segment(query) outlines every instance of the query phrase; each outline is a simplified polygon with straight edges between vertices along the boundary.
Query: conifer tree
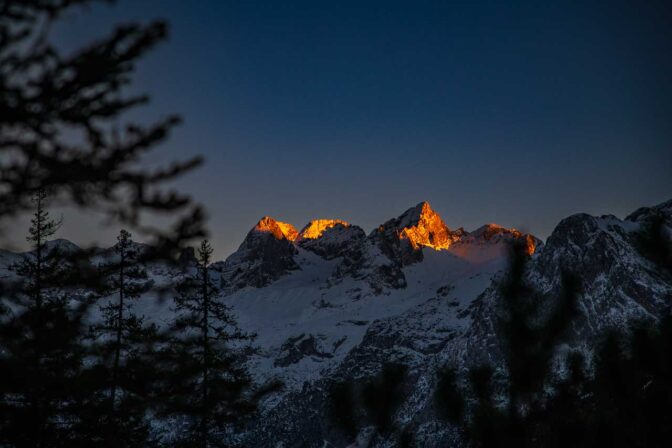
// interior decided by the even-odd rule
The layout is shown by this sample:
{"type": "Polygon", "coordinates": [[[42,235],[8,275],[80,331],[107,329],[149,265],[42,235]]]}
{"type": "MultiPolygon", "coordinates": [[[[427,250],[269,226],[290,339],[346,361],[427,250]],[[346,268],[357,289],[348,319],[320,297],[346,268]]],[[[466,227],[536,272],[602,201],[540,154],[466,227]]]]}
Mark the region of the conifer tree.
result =
{"type": "Polygon", "coordinates": [[[84,351],[79,339],[82,329],[85,306],[71,306],[62,291],[54,290],[55,282],[68,266],[57,249],[48,250],[47,239],[57,231],[58,223],[51,218],[45,207],[46,193],[40,190],[34,197],[35,210],[28,236],[34,250],[24,257],[23,261],[12,268],[23,281],[21,287],[7,299],[11,310],[0,320],[0,398],[0,446],[35,446],[40,447],[64,445],[69,438],[70,425],[75,411],[72,395],[84,356],[84,351]]]}
{"type": "Polygon", "coordinates": [[[45,190],[38,190],[33,196],[34,212],[26,239],[29,243],[32,250],[31,254],[24,257],[21,262],[13,266],[12,270],[23,279],[23,289],[35,308],[39,310],[43,304],[45,291],[49,285],[53,286],[58,276],[62,274],[62,265],[60,265],[60,254],[58,248],[48,249],[47,244],[48,239],[53,236],[61,225],[61,220],[57,221],[51,218],[46,208],[47,194],[45,190]]]}
{"type": "Polygon", "coordinates": [[[90,362],[82,375],[84,387],[80,389],[80,403],[82,418],[76,429],[76,439],[89,443],[94,440],[104,445],[119,447],[150,446],[154,439],[148,419],[153,404],[155,383],[158,375],[154,368],[154,362],[157,346],[162,340],[155,324],[146,324],[143,316],[137,316],[132,303],[152,287],[146,272],[138,262],[139,255],[128,231],[121,230],[114,249],[114,258],[99,268],[109,280],[103,294],[103,303],[100,307],[100,322],[91,327],[89,351],[90,362]]]}
{"type": "Polygon", "coordinates": [[[414,446],[414,436],[409,427],[394,426],[394,416],[403,402],[403,384],[407,376],[408,369],[404,364],[389,363],[382,366],[377,375],[362,381],[348,380],[338,381],[330,384],[327,399],[327,414],[331,422],[350,441],[356,438],[363,427],[368,426],[375,428],[375,432],[369,434],[370,438],[377,437],[395,440],[398,446],[414,446]]]}
{"type": "Polygon", "coordinates": [[[168,35],[166,22],[156,21],[148,24],[128,23],[117,26],[107,35],[100,36],[73,50],[65,51],[51,40],[53,25],[65,15],[95,2],[95,0],[1,0],[0,5],[0,218],[12,217],[32,209],[31,197],[44,188],[64,202],[91,210],[96,210],[140,229],[142,212],[169,212],[178,219],[170,232],[151,230],[157,246],[174,256],[190,238],[203,236],[203,212],[187,195],[165,187],[165,183],[201,164],[199,157],[162,167],[146,165],[141,159],[169,136],[170,132],[181,120],[175,115],[147,125],[126,121],[127,112],[150,101],[147,95],[127,92],[138,61],[168,35]]]}
{"type": "Polygon", "coordinates": [[[119,387],[120,365],[122,353],[133,349],[132,344],[138,342],[144,336],[149,336],[156,331],[154,326],[144,327],[144,317],[136,315],[131,302],[137,299],[143,291],[148,289],[147,273],[136,262],[137,253],[132,246],[131,234],[127,231],[122,229],[117,239],[115,250],[118,255],[118,262],[115,267],[117,271],[112,281],[112,292],[116,292],[117,297],[101,307],[103,323],[98,329],[103,333],[107,332],[113,338],[110,345],[113,356],[113,362],[111,370],[110,399],[110,406],[114,411],[117,392],[119,387]]]}
{"type": "MultiPolygon", "coordinates": [[[[171,260],[190,239],[204,236],[202,211],[189,197],[164,185],[200,164],[200,157],[163,167],[149,166],[141,159],[169,136],[171,129],[181,121],[176,115],[148,125],[125,120],[128,111],[148,101],[149,96],[125,92],[140,59],[167,36],[167,25],[160,21],[147,24],[129,23],[115,27],[113,31],[67,53],[50,40],[50,30],[58,19],[93,0],[0,0],[0,220],[31,210],[36,193],[40,203],[44,203],[46,189],[63,203],[98,211],[153,236],[154,256],[171,260]],[[168,212],[177,218],[171,229],[149,229],[141,221],[146,212],[168,212]]],[[[77,261],[79,269],[72,269],[72,258],[48,247],[45,242],[57,229],[59,224],[41,212],[35,215],[30,236],[35,255],[14,268],[23,281],[19,288],[2,278],[0,306],[0,446],[93,446],[104,440],[95,432],[103,426],[94,426],[97,416],[93,403],[106,403],[96,409],[109,409],[113,400],[117,414],[124,414],[130,395],[120,391],[139,390],[150,375],[136,375],[112,381],[105,363],[99,362],[95,343],[83,343],[85,315],[91,305],[76,292],[78,283],[96,289],[102,286],[93,278],[83,278],[89,260],[83,256],[77,261]],[[111,384],[117,383],[116,392],[111,395],[111,384]]],[[[139,372],[149,364],[134,356],[137,366],[127,371],[139,372]]]]}
{"type": "Polygon", "coordinates": [[[187,422],[186,429],[179,437],[178,446],[191,446],[204,448],[224,445],[224,432],[245,415],[253,412],[258,394],[253,390],[252,383],[244,364],[244,359],[235,345],[253,337],[240,331],[227,305],[223,303],[217,286],[209,271],[212,249],[208,241],[203,241],[197,252],[197,265],[194,270],[178,287],[178,294],[175,298],[175,310],[178,316],[174,324],[173,332],[176,336],[164,354],[169,365],[163,369],[171,373],[166,382],[166,389],[163,393],[168,402],[164,410],[165,414],[184,418],[187,422]]]}

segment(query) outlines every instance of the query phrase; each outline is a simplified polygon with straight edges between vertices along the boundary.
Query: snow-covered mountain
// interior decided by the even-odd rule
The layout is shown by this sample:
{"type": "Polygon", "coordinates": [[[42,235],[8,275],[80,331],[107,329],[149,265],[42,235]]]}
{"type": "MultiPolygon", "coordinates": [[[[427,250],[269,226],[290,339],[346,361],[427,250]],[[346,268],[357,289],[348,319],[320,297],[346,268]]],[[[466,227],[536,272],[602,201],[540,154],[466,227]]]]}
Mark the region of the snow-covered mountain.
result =
{"type": "MultiPolygon", "coordinates": [[[[334,430],[325,414],[326,391],[331,381],[346,378],[366,378],[380,371],[381,365],[393,361],[408,365],[411,371],[405,386],[406,399],[396,419],[411,428],[419,446],[450,446],[458,442],[455,432],[435,418],[432,406],[432,393],[438,368],[447,364],[462,366],[488,361],[499,366],[499,346],[493,326],[498,289],[494,284],[505,266],[507,241],[519,240],[525,243],[529,253],[528,278],[538,291],[551,297],[558,293],[561,270],[567,268],[580,275],[584,292],[580,298],[581,317],[574,325],[577,345],[587,345],[602,330],[611,325],[621,325],[631,318],[655,318],[668,310],[672,293],[672,278],[641,254],[637,240],[641,224],[654,213],[661,213],[672,229],[672,201],[650,208],[641,209],[623,220],[610,216],[595,217],[580,213],[563,220],[544,244],[532,236],[490,223],[472,232],[450,230],[428,204],[422,203],[375,229],[366,238],[357,227],[341,222],[326,227],[308,246],[296,240],[293,261],[300,269],[291,270],[264,288],[245,287],[236,289],[227,296],[245,327],[258,332],[261,350],[252,362],[259,377],[278,375],[288,383],[284,394],[268,403],[264,414],[246,440],[264,446],[345,446],[351,442],[334,430]],[[320,244],[321,235],[325,235],[325,245],[320,244]]],[[[372,440],[370,446],[394,446],[394,441],[372,440]]]]}
{"type": "MultiPolygon", "coordinates": [[[[464,366],[485,360],[498,361],[498,342],[492,325],[498,290],[495,283],[505,267],[508,242],[523,241],[530,256],[528,279],[540,292],[552,295],[559,289],[559,271],[569,268],[580,275],[584,287],[580,302],[582,316],[575,324],[576,344],[586,344],[605,327],[622,324],[631,317],[655,318],[668,310],[672,293],[672,278],[640,253],[636,233],[653,213],[661,214],[672,229],[672,200],[653,208],[641,208],[623,220],[610,216],[573,215],[560,222],[545,244],[534,236],[490,223],[469,233],[462,228],[451,230],[426,201],[383,223],[368,234],[360,227],[337,219],[314,219],[299,231],[292,225],[265,216],[251,229],[235,254],[211,266],[212,274],[221,278],[222,299],[232,307],[243,330],[256,333],[256,350],[249,360],[251,372],[261,381],[276,377],[284,380],[285,389],[264,403],[262,418],[252,423],[240,442],[246,446],[346,446],[350,441],[334,431],[325,415],[325,393],[328,384],[338,378],[362,378],[375,374],[386,362],[399,361],[411,369],[405,388],[407,397],[396,419],[413,429],[419,446],[448,446],[457,441],[452,431],[434,417],[431,398],[437,368],[447,363],[464,366]]],[[[185,253],[180,266],[153,263],[145,267],[149,277],[157,286],[169,286],[182,278],[184,267],[193,263],[193,254],[185,253]]],[[[137,305],[146,316],[160,323],[171,319],[170,301],[158,302],[146,296],[137,305]]],[[[6,265],[20,256],[0,251],[0,275],[7,275],[6,265]]],[[[391,446],[392,441],[372,440],[371,446],[391,446]]],[[[106,256],[103,249],[96,256],[106,256]]]]}
{"type": "Polygon", "coordinates": [[[226,293],[226,300],[236,311],[240,324],[247,330],[256,332],[260,353],[254,360],[255,370],[263,376],[281,375],[290,389],[303,387],[305,381],[319,378],[336,368],[361,341],[373,322],[397,316],[439,297],[450,316],[446,326],[459,326],[461,320],[458,316],[489,284],[492,276],[504,266],[506,242],[521,238],[534,242],[531,251],[541,241],[513,230],[493,226],[470,233],[460,229],[452,232],[428,203],[423,202],[376,228],[367,236],[361,228],[340,220],[314,220],[298,232],[290,225],[265,216],[250,232],[238,250],[224,261],[212,267],[220,273],[226,293]]]}

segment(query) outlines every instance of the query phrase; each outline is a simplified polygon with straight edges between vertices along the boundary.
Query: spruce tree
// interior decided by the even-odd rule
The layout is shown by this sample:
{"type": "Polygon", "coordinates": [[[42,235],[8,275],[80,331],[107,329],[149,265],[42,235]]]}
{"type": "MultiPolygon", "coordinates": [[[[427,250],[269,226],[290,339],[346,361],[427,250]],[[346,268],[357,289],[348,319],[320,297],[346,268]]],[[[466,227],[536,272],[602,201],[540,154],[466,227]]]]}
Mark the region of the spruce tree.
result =
{"type": "Polygon", "coordinates": [[[60,263],[62,255],[57,248],[48,249],[46,242],[55,234],[62,223],[51,218],[46,208],[47,193],[43,189],[37,191],[33,196],[34,211],[26,239],[31,247],[31,254],[25,256],[21,262],[10,268],[23,279],[22,289],[25,293],[25,298],[29,299],[36,310],[41,309],[45,298],[44,296],[47,288],[56,284],[59,276],[63,274],[63,267],[60,263]]]}
{"type": "MultiPolygon", "coordinates": [[[[32,209],[36,192],[43,203],[45,189],[62,203],[99,211],[153,237],[154,256],[171,260],[190,239],[204,235],[202,210],[187,196],[164,185],[200,164],[200,157],[160,168],[142,159],[168,137],[172,128],[180,122],[177,116],[145,125],[127,119],[130,110],[149,101],[147,94],[130,94],[125,88],[131,83],[138,61],[168,35],[166,23],[158,21],[147,24],[127,23],[67,53],[51,41],[52,24],[79,6],[91,4],[95,0],[0,0],[0,219],[16,216],[32,209]],[[150,229],[141,222],[148,212],[166,212],[177,218],[172,229],[150,229]]],[[[81,342],[85,333],[84,319],[91,304],[76,290],[82,285],[96,290],[102,286],[95,275],[89,278],[88,257],[67,257],[45,244],[59,225],[40,212],[34,218],[30,239],[35,255],[14,268],[24,282],[17,286],[2,278],[0,290],[0,446],[92,446],[102,440],[93,425],[88,433],[83,430],[97,419],[93,404],[106,403],[98,408],[110,410],[110,395],[115,395],[116,414],[123,415],[127,398],[139,395],[120,392],[141,389],[148,374],[112,380],[92,341],[81,342]],[[110,394],[114,382],[119,393],[110,394]]],[[[138,372],[149,364],[135,356],[136,367],[128,370],[138,372]]]]}
{"type": "Polygon", "coordinates": [[[402,364],[390,363],[381,366],[381,370],[375,376],[358,381],[352,380],[343,380],[330,383],[327,398],[327,416],[336,429],[350,441],[356,439],[364,427],[370,426],[376,430],[369,434],[370,438],[376,437],[396,441],[397,446],[414,446],[414,435],[409,426],[394,425],[394,416],[404,401],[403,392],[404,383],[407,379],[408,367],[402,364]]]}
{"type": "Polygon", "coordinates": [[[175,256],[187,240],[204,235],[202,210],[186,195],[165,187],[167,181],[173,180],[201,163],[199,156],[160,168],[141,159],[166,139],[181,119],[175,115],[146,125],[128,120],[128,112],[150,101],[148,95],[128,91],[138,62],[152,49],[167,37],[168,27],[165,22],[126,23],[72,50],[65,51],[51,39],[51,32],[62,17],[91,4],[96,0],[1,0],[0,5],[0,219],[18,215],[32,209],[31,197],[44,188],[64,202],[89,210],[97,210],[130,226],[140,227],[143,212],[168,212],[177,219],[171,231],[151,230],[157,246],[175,256]]]}
{"type": "Polygon", "coordinates": [[[72,392],[75,388],[85,354],[79,338],[81,333],[86,305],[73,306],[65,293],[58,288],[55,282],[64,272],[68,264],[57,249],[48,250],[46,239],[56,233],[59,223],[51,219],[45,207],[46,193],[40,190],[34,197],[35,210],[29,231],[28,239],[32,245],[33,251],[25,256],[23,261],[11,268],[23,281],[18,290],[6,298],[9,309],[0,322],[0,398],[0,446],[64,446],[68,440],[75,410],[72,392]]]}
{"type": "Polygon", "coordinates": [[[141,447],[151,445],[154,438],[150,427],[149,418],[154,398],[154,388],[158,374],[154,369],[156,349],[161,340],[156,324],[146,324],[144,317],[136,314],[133,304],[142,294],[150,289],[152,283],[138,260],[139,255],[128,231],[121,230],[114,248],[114,257],[98,267],[108,280],[102,294],[99,321],[91,327],[88,364],[82,375],[83,386],[80,390],[81,421],[76,428],[76,438],[86,443],[95,441],[106,446],[125,447],[141,447]]]}
{"type": "Polygon", "coordinates": [[[192,274],[187,276],[177,289],[179,294],[174,299],[177,316],[173,328],[175,336],[164,354],[169,365],[163,369],[171,373],[166,382],[164,394],[168,402],[164,414],[185,418],[186,427],[176,442],[179,446],[191,446],[205,448],[212,446],[223,446],[225,442],[225,432],[242,417],[254,410],[256,397],[250,377],[244,365],[244,359],[236,345],[244,341],[250,340],[252,336],[240,331],[227,305],[223,303],[219,290],[209,271],[212,249],[208,241],[203,241],[197,252],[197,265],[192,274]]]}
{"type": "Polygon", "coordinates": [[[133,355],[134,349],[133,345],[142,342],[143,337],[151,337],[156,331],[155,325],[145,326],[143,316],[139,316],[134,312],[132,302],[136,300],[142,292],[147,291],[150,285],[145,270],[138,264],[136,259],[138,255],[131,239],[131,234],[127,231],[122,229],[117,239],[115,250],[118,256],[118,262],[115,266],[117,272],[113,277],[111,284],[112,293],[117,296],[101,307],[102,323],[97,330],[112,337],[109,344],[113,358],[111,370],[110,391],[110,407],[114,411],[116,398],[120,380],[122,355],[133,355]]]}

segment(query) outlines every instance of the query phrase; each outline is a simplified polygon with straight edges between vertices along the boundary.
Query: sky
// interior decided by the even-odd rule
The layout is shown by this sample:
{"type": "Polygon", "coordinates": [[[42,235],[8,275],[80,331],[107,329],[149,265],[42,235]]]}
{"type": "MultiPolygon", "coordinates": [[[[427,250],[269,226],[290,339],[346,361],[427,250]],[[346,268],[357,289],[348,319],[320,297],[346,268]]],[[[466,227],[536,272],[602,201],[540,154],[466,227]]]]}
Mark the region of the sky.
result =
{"type": "MultiPolygon", "coordinates": [[[[641,2],[353,1],[246,1],[121,0],[112,6],[105,4],[71,13],[53,31],[64,47],[74,48],[108,32],[117,23],[162,18],[170,23],[170,37],[139,64],[133,89],[152,94],[152,103],[131,115],[149,121],[177,112],[185,121],[150,161],[155,163],[202,154],[207,163],[175,184],[208,208],[211,237],[218,259],[234,251],[252,226],[265,214],[301,227],[314,218],[341,218],[369,230],[421,201],[428,200],[449,226],[472,230],[489,221],[520,228],[545,239],[562,218],[578,212],[624,216],[639,207],[672,199],[672,55],[671,7],[662,1],[641,2]]],[[[101,231],[87,216],[66,217],[60,235],[78,243],[112,243],[117,230],[114,226],[101,231]]]]}

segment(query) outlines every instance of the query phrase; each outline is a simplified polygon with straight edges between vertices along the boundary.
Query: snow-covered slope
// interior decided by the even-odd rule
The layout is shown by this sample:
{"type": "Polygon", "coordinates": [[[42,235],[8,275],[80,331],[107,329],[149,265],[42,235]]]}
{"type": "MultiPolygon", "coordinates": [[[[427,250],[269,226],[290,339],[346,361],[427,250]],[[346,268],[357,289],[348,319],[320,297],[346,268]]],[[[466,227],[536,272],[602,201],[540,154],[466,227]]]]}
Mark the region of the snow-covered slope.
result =
{"type": "MultiPolygon", "coordinates": [[[[236,308],[253,326],[256,310],[264,305],[263,295],[282,290],[282,295],[272,299],[276,303],[293,304],[279,320],[269,309],[268,329],[260,328],[260,335],[268,331],[264,344],[268,361],[258,363],[259,370],[285,375],[290,381],[285,395],[269,404],[265,414],[249,437],[261,446],[323,446],[326,440],[334,446],[345,446],[352,441],[335,432],[325,413],[326,390],[331,381],[346,378],[364,378],[378,372],[384,363],[401,362],[411,367],[406,386],[406,399],[397,417],[397,421],[412,428],[418,446],[438,447],[458,445],[457,434],[433,416],[432,393],[438,368],[446,364],[461,366],[484,362],[499,366],[499,345],[493,326],[498,289],[492,281],[505,266],[505,241],[522,238],[532,254],[527,278],[541,292],[553,296],[559,288],[559,272],[568,268],[581,275],[583,290],[580,302],[582,316],[575,324],[576,344],[588,344],[603,329],[611,325],[621,325],[631,317],[657,317],[669,307],[672,294],[672,279],[642,255],[637,245],[637,233],[648,215],[659,212],[663,213],[672,229],[672,201],[654,208],[640,210],[623,221],[611,216],[574,215],[562,221],[544,244],[534,237],[490,224],[470,233],[465,232],[439,251],[427,245],[404,246],[403,238],[411,233],[399,229],[391,234],[390,249],[377,252],[403,281],[403,286],[387,283],[371,286],[370,278],[377,270],[369,269],[363,279],[346,275],[341,283],[331,287],[328,281],[315,296],[298,273],[256,292],[250,290],[231,299],[236,308]],[[270,361],[279,357],[284,360],[280,365],[270,361]],[[254,305],[241,303],[251,299],[258,301],[254,305]],[[289,314],[301,314],[299,319],[291,318],[289,314]]],[[[364,243],[363,258],[368,260],[381,243],[375,230],[364,243]]],[[[323,276],[310,277],[319,286],[332,266],[322,265],[323,276]]],[[[373,440],[370,446],[394,446],[394,441],[373,440]]],[[[370,261],[361,264],[372,266],[384,264],[370,261]]]]}
{"type": "MultiPolygon", "coordinates": [[[[384,363],[397,360],[410,366],[406,398],[397,419],[414,430],[419,446],[444,446],[456,443],[455,434],[434,418],[430,400],[437,368],[447,363],[462,365],[489,360],[497,363],[499,348],[493,326],[497,289],[493,283],[505,268],[507,243],[516,240],[526,244],[530,258],[528,278],[539,291],[552,295],[559,287],[559,271],[569,268],[580,275],[583,284],[582,317],[575,325],[577,341],[587,341],[608,325],[620,325],[631,317],[656,318],[669,307],[672,282],[668,273],[662,272],[638,250],[636,233],[652,214],[661,213],[672,229],[672,200],[654,208],[642,208],[623,220],[610,216],[573,215],[560,223],[545,244],[533,236],[490,223],[471,232],[450,229],[425,201],[367,233],[359,227],[337,219],[312,220],[299,231],[293,226],[265,216],[252,228],[234,255],[211,266],[212,274],[221,278],[222,300],[231,306],[243,330],[257,334],[249,367],[259,381],[277,376],[285,382],[285,389],[265,403],[262,418],[252,423],[241,442],[250,446],[324,446],[325,440],[337,447],[351,443],[333,431],[324,413],[325,389],[333,379],[366,377],[378,371],[384,363]]],[[[162,289],[176,283],[193,264],[193,254],[185,253],[179,265],[152,263],[146,266],[149,280],[162,289]]],[[[138,301],[139,311],[161,324],[171,319],[171,301],[156,302],[150,293],[138,301]]],[[[0,275],[8,275],[6,265],[20,256],[0,251],[0,275]]],[[[112,249],[98,251],[98,260],[114,255],[112,249]]],[[[385,446],[385,441],[374,441],[371,446],[385,446]]]]}
{"type": "MultiPolygon", "coordinates": [[[[439,215],[425,201],[377,228],[367,237],[361,228],[339,220],[314,220],[299,233],[282,231],[274,219],[265,217],[251,230],[241,248],[224,262],[213,267],[221,273],[223,284],[230,285],[225,300],[235,309],[240,325],[246,330],[256,333],[259,352],[252,361],[260,376],[281,376],[289,389],[303,387],[304,382],[322,377],[335,368],[360,343],[373,322],[397,316],[438,297],[448,305],[444,316],[448,326],[461,324],[458,316],[489,284],[492,276],[503,267],[506,241],[527,237],[516,231],[502,228],[498,238],[484,238],[482,230],[471,235],[463,230],[450,231],[439,215]]],[[[282,223],[284,229],[293,227],[282,223]]]]}

